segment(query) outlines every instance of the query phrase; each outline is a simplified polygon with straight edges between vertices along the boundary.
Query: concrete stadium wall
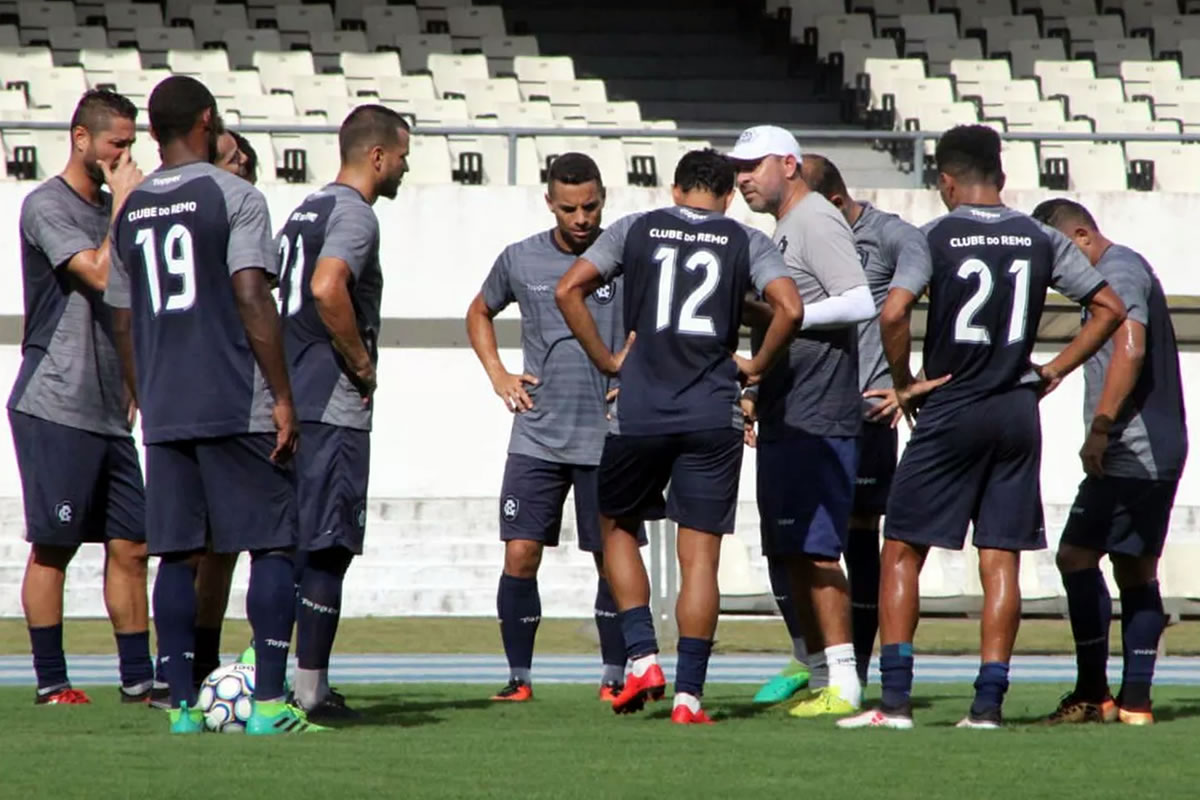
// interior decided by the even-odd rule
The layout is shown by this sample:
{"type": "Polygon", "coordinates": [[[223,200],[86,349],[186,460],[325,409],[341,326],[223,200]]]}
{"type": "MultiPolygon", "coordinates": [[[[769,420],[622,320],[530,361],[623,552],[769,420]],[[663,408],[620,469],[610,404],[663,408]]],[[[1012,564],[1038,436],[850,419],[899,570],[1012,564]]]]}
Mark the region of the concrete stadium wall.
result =
{"type": "MultiPolygon", "coordinates": [[[[344,608],[351,615],[457,614],[484,615],[494,613],[495,582],[502,553],[496,534],[497,502],[510,421],[461,334],[459,320],[497,254],[507,243],[551,225],[539,190],[525,187],[483,188],[447,186],[403,189],[397,201],[380,201],[385,276],[384,316],[433,330],[439,322],[457,334],[437,341],[438,347],[391,346],[382,350],[373,455],[368,554],[353,565],[344,608]]],[[[1200,195],[1123,193],[1081,196],[1112,238],[1142,251],[1155,266],[1169,294],[1200,294],[1187,221],[1200,217],[1200,195]]],[[[1083,439],[1081,375],[1076,374],[1042,405],[1045,445],[1042,476],[1049,535],[1056,540],[1081,474],[1076,453],[1083,439]]],[[[25,557],[19,481],[7,425],[0,425],[0,616],[20,615],[19,586],[25,557]]],[[[565,547],[548,554],[540,583],[547,616],[590,615],[593,568],[589,558],[575,550],[573,531],[565,531],[565,547]]],[[[1200,597],[1200,588],[1181,566],[1200,562],[1200,528],[1194,507],[1200,507],[1200,473],[1191,468],[1181,484],[1168,557],[1168,592],[1200,597]]],[[[0,183],[0,203],[11,223],[0,227],[0,251],[9,254],[9,268],[0,272],[0,318],[20,316],[22,305],[16,218],[27,184],[0,183]]],[[[765,588],[753,498],[754,454],[748,450],[743,472],[738,537],[749,565],[737,579],[742,592],[765,588]]],[[[75,616],[102,616],[100,552],[86,547],[71,570],[66,611],[75,616]]],[[[970,594],[977,585],[970,555],[944,554],[930,564],[923,591],[932,598],[970,594]]],[[[859,195],[920,224],[943,212],[934,192],[882,190],[859,195]]],[[[611,192],[606,218],[670,202],[665,190],[625,189],[611,192]]],[[[1025,593],[1049,597],[1061,592],[1048,554],[1026,560],[1025,593]]],[[[277,223],[302,199],[306,189],[275,185],[265,190],[277,223]]],[[[10,387],[20,360],[19,348],[10,337],[0,344],[0,387],[10,387]]],[[[1200,398],[1200,354],[1182,354],[1189,404],[1200,398]]],[[[772,221],[749,212],[739,199],[730,213],[769,232],[772,221]]],[[[1013,193],[1008,199],[1014,207],[1029,209],[1045,196],[1039,193],[1013,193]]],[[[246,564],[242,563],[231,613],[242,616],[246,564]]],[[[506,348],[501,355],[513,371],[520,367],[520,351],[506,348]]]]}

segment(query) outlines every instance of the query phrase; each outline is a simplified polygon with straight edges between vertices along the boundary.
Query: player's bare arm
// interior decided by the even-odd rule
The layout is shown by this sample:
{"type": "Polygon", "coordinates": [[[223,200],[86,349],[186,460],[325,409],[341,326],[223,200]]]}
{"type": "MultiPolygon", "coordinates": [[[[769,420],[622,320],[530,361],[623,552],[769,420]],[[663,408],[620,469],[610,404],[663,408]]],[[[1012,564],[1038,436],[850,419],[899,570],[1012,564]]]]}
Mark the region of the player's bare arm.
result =
{"type": "MultiPolygon", "coordinates": [[[[882,345],[893,377],[895,402],[911,422],[916,401],[950,380],[950,375],[940,376],[934,379],[915,380],[910,367],[911,345],[911,312],[919,297],[910,291],[902,288],[891,288],[881,311],[879,321],[882,345]]],[[[887,393],[867,392],[867,396],[882,396],[887,393]]]]}
{"type": "Polygon", "coordinates": [[[277,430],[277,442],[270,458],[277,463],[287,463],[295,453],[299,438],[299,430],[284,353],[282,330],[276,306],[271,296],[265,270],[260,268],[241,269],[232,276],[235,299],[246,331],[248,341],[274,399],[273,419],[277,430]]]}
{"type": "Polygon", "coordinates": [[[132,331],[132,314],[131,309],[111,308],[114,344],[121,362],[122,372],[125,388],[132,402],[136,405],[137,395],[137,388],[132,331]]]}
{"type": "MultiPolygon", "coordinates": [[[[98,248],[85,250],[75,254],[67,263],[66,269],[90,288],[97,291],[103,291],[106,287],[110,265],[110,237],[106,237],[98,248]]],[[[112,208],[111,221],[115,221],[130,192],[140,184],[144,176],[126,150],[121,154],[115,169],[102,160],[97,162],[112,193],[112,208]]]]}
{"type": "Polygon", "coordinates": [[[349,290],[353,275],[349,265],[341,258],[322,258],[317,263],[311,283],[312,295],[322,322],[330,334],[333,346],[346,363],[351,372],[350,378],[362,396],[364,403],[368,402],[376,387],[376,371],[370,355],[358,329],[356,316],[349,290]]]}
{"type": "Polygon", "coordinates": [[[516,414],[533,409],[533,402],[526,390],[525,385],[537,385],[538,377],[525,373],[519,375],[508,372],[499,356],[494,324],[494,313],[487,305],[481,291],[473,300],[467,312],[466,321],[468,337],[473,349],[485,370],[496,394],[502,399],[509,410],[516,414]]]}
{"type": "Polygon", "coordinates": [[[1111,287],[1105,285],[1095,293],[1088,303],[1089,318],[1072,341],[1049,364],[1034,366],[1044,383],[1043,395],[1048,394],[1056,388],[1065,376],[1069,374],[1101,348],[1126,318],[1126,307],[1111,287]]]}
{"type": "Polygon", "coordinates": [[[792,278],[780,277],[768,283],[764,290],[764,295],[772,311],[772,316],[764,334],[763,340],[753,358],[746,359],[734,353],[733,357],[748,384],[757,383],[761,376],[784,350],[802,324],[805,312],[804,305],[792,278]]]}
{"type": "Polygon", "coordinates": [[[1110,430],[1132,392],[1141,373],[1146,351],[1146,336],[1145,325],[1127,318],[1118,328],[1113,337],[1113,353],[1092,423],[1080,453],[1082,464],[1086,474],[1096,477],[1104,477],[1103,456],[1108,447],[1110,430]]]}
{"type": "Polygon", "coordinates": [[[557,285],[555,295],[556,302],[568,326],[594,365],[604,374],[610,376],[617,375],[634,341],[634,333],[630,334],[622,350],[615,354],[610,351],[600,334],[594,319],[585,304],[585,298],[603,284],[604,280],[596,265],[585,259],[578,258],[557,285]]]}

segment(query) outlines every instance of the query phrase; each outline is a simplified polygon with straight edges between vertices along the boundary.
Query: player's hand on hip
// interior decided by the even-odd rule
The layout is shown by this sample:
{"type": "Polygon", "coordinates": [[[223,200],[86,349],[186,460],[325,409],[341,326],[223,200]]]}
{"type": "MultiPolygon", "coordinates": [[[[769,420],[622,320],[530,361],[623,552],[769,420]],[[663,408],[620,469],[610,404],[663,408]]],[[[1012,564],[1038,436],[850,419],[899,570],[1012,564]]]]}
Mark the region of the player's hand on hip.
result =
{"type": "Polygon", "coordinates": [[[527,385],[536,386],[539,382],[538,378],[527,373],[518,375],[505,372],[493,384],[494,391],[504,402],[509,411],[516,413],[522,413],[533,408],[534,404],[525,387],[527,385]]]}
{"type": "Polygon", "coordinates": [[[111,190],[114,210],[122,205],[129,195],[144,180],[144,175],[132,159],[130,151],[126,149],[117,160],[115,167],[111,167],[108,163],[102,160],[98,162],[103,174],[105,182],[111,190]]]}
{"type": "Polygon", "coordinates": [[[739,404],[743,414],[744,430],[744,443],[751,448],[755,448],[757,444],[756,425],[757,418],[755,398],[743,394],[739,400],[739,404]]]}
{"type": "Polygon", "coordinates": [[[761,378],[761,374],[758,367],[752,359],[748,359],[733,352],[732,357],[737,367],[738,373],[738,380],[744,386],[752,386],[758,384],[761,378]]]}
{"type": "Polygon", "coordinates": [[[636,333],[631,331],[628,336],[624,345],[621,350],[613,355],[612,360],[605,372],[608,376],[613,377],[619,375],[622,366],[635,341],[636,333]]]}
{"type": "Polygon", "coordinates": [[[298,446],[300,431],[294,407],[289,403],[281,403],[277,401],[274,406],[272,414],[275,427],[277,431],[276,445],[271,454],[270,458],[272,462],[281,465],[288,463],[294,456],[298,446]]]}
{"type": "Polygon", "coordinates": [[[1104,476],[1103,458],[1108,446],[1109,440],[1108,434],[1101,431],[1091,430],[1085,440],[1079,454],[1085,474],[1089,476],[1099,478],[1104,476]]]}
{"type": "Polygon", "coordinates": [[[935,389],[945,384],[952,378],[950,374],[934,379],[917,380],[904,388],[895,390],[897,401],[903,414],[908,420],[911,426],[918,402],[935,389]]]}
{"type": "Polygon", "coordinates": [[[889,423],[891,428],[896,428],[905,416],[904,411],[901,407],[895,389],[890,388],[870,390],[863,393],[864,398],[876,398],[881,401],[867,413],[867,419],[872,422],[879,423],[889,423]]]}
{"type": "Polygon", "coordinates": [[[612,420],[613,406],[620,392],[620,386],[611,388],[607,391],[605,396],[606,412],[605,416],[607,420],[612,420]]]}
{"type": "Polygon", "coordinates": [[[1044,397],[1056,389],[1062,381],[1063,376],[1049,365],[1034,365],[1033,368],[1040,378],[1041,382],[1039,389],[1039,397],[1044,397]]]}
{"type": "Polygon", "coordinates": [[[132,428],[136,423],[138,411],[138,406],[136,400],[132,397],[126,397],[126,414],[128,425],[132,428]]]}
{"type": "Polygon", "coordinates": [[[369,362],[364,366],[355,370],[353,380],[355,387],[361,396],[363,407],[368,406],[377,387],[377,374],[374,365],[369,362]]]}

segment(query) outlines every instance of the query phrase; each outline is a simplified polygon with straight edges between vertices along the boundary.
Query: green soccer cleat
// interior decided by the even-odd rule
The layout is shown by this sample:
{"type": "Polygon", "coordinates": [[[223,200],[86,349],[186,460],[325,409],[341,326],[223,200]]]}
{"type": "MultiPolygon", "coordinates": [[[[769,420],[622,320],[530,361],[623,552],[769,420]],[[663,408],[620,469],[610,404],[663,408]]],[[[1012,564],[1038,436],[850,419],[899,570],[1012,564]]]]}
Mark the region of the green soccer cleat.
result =
{"type": "Polygon", "coordinates": [[[251,715],[245,726],[246,735],[259,736],[323,732],[331,729],[309,722],[305,711],[297,706],[289,704],[283,701],[261,702],[256,701],[251,715]]]}
{"type": "Polygon", "coordinates": [[[808,685],[810,675],[807,665],[793,659],[780,673],[773,677],[759,689],[753,699],[754,703],[769,704],[775,704],[788,700],[808,685]]]}
{"type": "Polygon", "coordinates": [[[203,711],[196,709],[189,709],[186,701],[178,708],[169,710],[170,734],[198,734],[205,732],[205,719],[203,711]]]}
{"type": "Polygon", "coordinates": [[[256,657],[253,642],[242,653],[238,659],[239,663],[254,665],[256,664],[256,657]]]}

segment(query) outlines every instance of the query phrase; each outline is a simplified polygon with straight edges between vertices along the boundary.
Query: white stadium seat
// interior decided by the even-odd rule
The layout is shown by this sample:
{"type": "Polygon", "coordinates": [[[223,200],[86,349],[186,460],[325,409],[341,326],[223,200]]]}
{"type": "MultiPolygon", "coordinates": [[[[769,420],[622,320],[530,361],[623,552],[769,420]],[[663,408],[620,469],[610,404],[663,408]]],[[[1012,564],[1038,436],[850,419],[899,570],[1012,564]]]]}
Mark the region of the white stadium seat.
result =
{"type": "Polygon", "coordinates": [[[398,78],[402,76],[399,54],[386,50],[385,52],[369,53],[343,52],[339,57],[339,62],[349,90],[355,97],[365,91],[378,93],[378,80],[385,78],[398,78]]]}
{"type": "Polygon", "coordinates": [[[415,7],[403,5],[379,5],[367,6],[362,12],[369,44],[373,51],[382,46],[394,46],[397,36],[420,36],[423,32],[420,25],[415,7]]]}
{"type": "Polygon", "coordinates": [[[398,77],[382,77],[378,79],[379,93],[382,103],[409,103],[416,100],[434,100],[437,96],[431,76],[427,75],[409,75],[398,77]]]}
{"type": "MultiPolygon", "coordinates": [[[[956,60],[977,60],[983,58],[983,52],[979,40],[972,38],[947,41],[934,41],[926,42],[922,49],[926,56],[929,75],[942,77],[950,75],[950,64],[956,60]]],[[[912,51],[908,50],[909,55],[912,51]]]]}
{"type": "Polygon", "coordinates": [[[982,28],[986,36],[987,54],[992,55],[1011,52],[1011,44],[1015,41],[1031,41],[1040,39],[1040,32],[1035,18],[1030,15],[1015,16],[1007,15],[985,17],[982,22],[982,28]]]}
{"type": "Polygon", "coordinates": [[[1101,40],[1093,41],[1093,51],[1096,56],[1096,71],[1098,76],[1105,77],[1116,77],[1121,75],[1121,63],[1128,61],[1149,61],[1151,57],[1149,40],[1144,38],[1135,39],[1101,40]]]}
{"type": "Polygon", "coordinates": [[[1127,96],[1131,98],[1140,94],[1154,96],[1154,85],[1172,82],[1177,82],[1181,80],[1180,65],[1174,61],[1125,61],[1120,66],[1120,76],[1124,83],[1127,96]]]}
{"type": "Polygon", "coordinates": [[[519,56],[537,56],[539,52],[536,36],[486,36],[481,39],[481,48],[488,60],[489,68],[493,75],[499,75],[503,73],[515,73],[514,66],[514,60],[519,56]]]}
{"type": "MultiPolygon", "coordinates": [[[[1179,6],[1176,0],[1121,0],[1117,5],[1123,12],[1127,34],[1133,36],[1135,31],[1146,30],[1152,30],[1155,18],[1160,15],[1168,15],[1177,13],[1179,6]]],[[[1106,8],[1114,7],[1113,0],[1106,0],[1102,5],[1106,8]]]]}
{"type": "MultiPolygon", "coordinates": [[[[1066,18],[1064,25],[1070,36],[1072,56],[1084,51],[1092,51],[1095,42],[1101,40],[1116,40],[1126,37],[1121,17],[1113,14],[1097,15],[1092,11],[1085,15],[1066,18]]],[[[1055,26],[1047,23],[1046,31],[1054,30],[1055,26]]]]}
{"type": "Polygon", "coordinates": [[[1004,108],[1010,104],[1033,103],[1040,101],[1040,92],[1037,82],[1028,78],[1017,80],[990,80],[967,84],[959,83],[959,98],[962,99],[974,95],[982,99],[984,117],[1004,117],[1004,108]]]}
{"type": "Polygon", "coordinates": [[[448,92],[461,94],[465,80],[487,80],[489,76],[486,56],[481,54],[467,55],[459,55],[447,53],[429,54],[427,65],[433,76],[434,84],[440,96],[445,97],[448,92]]]}
{"type": "Polygon", "coordinates": [[[578,106],[587,103],[606,103],[608,99],[604,81],[597,79],[583,79],[581,80],[555,80],[548,83],[545,94],[549,98],[551,105],[566,106],[578,106]]]}
{"type": "Polygon", "coordinates": [[[1002,165],[1006,176],[1005,187],[1009,191],[1032,190],[1040,189],[1040,167],[1035,143],[1027,141],[1003,140],[1001,152],[1002,165]]]}
{"type": "Polygon", "coordinates": [[[968,31],[986,29],[986,20],[990,18],[1012,16],[1012,6],[1009,0],[940,0],[934,5],[941,10],[953,9],[958,11],[960,33],[965,36],[968,31]]]}
{"type": "Polygon", "coordinates": [[[207,50],[172,50],[167,53],[167,64],[172,72],[197,75],[202,73],[223,72],[228,72],[230,67],[227,54],[224,49],[211,49],[207,50]]]}
{"type": "Polygon", "coordinates": [[[447,9],[447,19],[452,40],[466,39],[478,41],[485,37],[501,37],[507,34],[503,10],[500,6],[481,6],[477,7],[460,7],[447,9]]]}
{"type": "Polygon", "coordinates": [[[471,118],[497,113],[496,109],[503,104],[522,102],[518,83],[515,78],[498,78],[496,79],[469,79],[464,82],[463,88],[471,118]]]}
{"type": "Polygon", "coordinates": [[[135,71],[142,68],[141,57],[136,49],[129,48],[125,49],[82,49],[79,54],[79,62],[89,76],[101,73],[111,73],[119,71],[135,71]]]}
{"type": "Polygon", "coordinates": [[[1042,100],[1006,103],[1002,108],[1000,114],[1006,120],[1010,130],[1019,129],[1042,132],[1051,130],[1048,125],[1064,121],[1064,111],[1062,103],[1057,100],[1042,100]]]}
{"type": "Polygon", "coordinates": [[[870,16],[865,14],[837,14],[820,16],[815,20],[818,39],[818,57],[824,61],[831,52],[835,51],[839,43],[847,39],[865,40],[874,38],[875,34],[870,16]]]}
{"type": "Polygon", "coordinates": [[[1159,56],[1166,52],[1178,52],[1181,48],[1181,41],[1188,39],[1200,39],[1200,15],[1193,14],[1187,15],[1171,14],[1167,15],[1156,15],[1153,19],[1152,28],[1153,32],[1155,56],[1159,56]]]}
{"type": "Polygon", "coordinates": [[[876,38],[878,39],[858,40],[848,39],[841,42],[837,49],[843,56],[843,83],[853,86],[859,75],[864,73],[866,60],[870,58],[897,59],[896,41],[891,38],[876,38]]]}
{"type": "Polygon", "coordinates": [[[53,27],[71,27],[77,24],[73,3],[68,0],[48,0],[44,2],[20,2],[16,4],[22,46],[37,42],[44,43],[49,41],[49,29],[53,27]]]}
{"type": "Polygon", "coordinates": [[[164,27],[161,7],[157,3],[139,2],[123,2],[119,3],[106,3],[103,9],[109,47],[126,47],[136,43],[136,30],[140,27],[164,27]]]}
{"type": "Polygon", "coordinates": [[[82,27],[72,26],[70,27],[54,27],[49,29],[48,33],[52,56],[56,64],[63,66],[79,63],[79,52],[84,49],[103,50],[108,45],[107,34],[104,28],[97,26],[88,26],[82,27]]]}
{"type": "Polygon", "coordinates": [[[231,29],[224,32],[223,37],[231,68],[236,70],[255,68],[255,55],[261,52],[277,52],[283,49],[278,31],[270,29],[248,29],[231,29]]]}
{"type": "Polygon", "coordinates": [[[428,59],[431,54],[446,53],[451,52],[452,48],[449,35],[434,34],[420,35],[400,34],[395,37],[394,41],[400,52],[403,69],[406,73],[418,72],[428,70],[428,59]]]}
{"type": "Polygon", "coordinates": [[[931,42],[946,42],[958,40],[957,22],[952,14],[905,14],[900,17],[900,27],[905,31],[905,53],[924,52],[924,46],[931,42]]]}
{"type": "Polygon", "coordinates": [[[161,67],[167,64],[167,52],[171,50],[197,50],[197,44],[190,28],[164,28],[139,28],[136,32],[137,46],[142,55],[142,62],[144,67],[161,67]]]}
{"type": "Polygon", "coordinates": [[[110,79],[116,86],[118,91],[126,96],[137,106],[141,109],[145,108],[150,94],[156,85],[171,75],[170,71],[163,69],[142,69],[135,71],[119,71],[111,74],[110,79]]]}
{"type": "Polygon", "coordinates": [[[218,101],[218,106],[223,110],[229,102],[238,99],[262,94],[261,80],[257,72],[246,70],[209,73],[202,73],[197,76],[209,89],[218,101]]]}
{"type": "Polygon", "coordinates": [[[335,30],[332,8],[328,5],[303,4],[305,5],[281,5],[276,8],[276,22],[283,46],[286,50],[309,45],[311,34],[319,32],[331,32],[335,30]]]}
{"type": "Polygon", "coordinates": [[[410,171],[405,177],[405,183],[411,185],[442,185],[451,183],[451,162],[448,144],[445,136],[415,135],[410,138],[410,154],[408,160],[410,171]]]}
{"type": "Polygon", "coordinates": [[[190,10],[190,18],[197,45],[203,47],[213,43],[223,42],[224,32],[230,30],[245,30],[251,28],[244,5],[226,3],[212,4],[206,3],[192,6],[190,10]]]}
{"type": "Polygon", "coordinates": [[[1066,52],[1062,39],[1052,39],[1014,40],[1009,44],[1013,74],[1016,77],[1031,77],[1035,74],[1034,67],[1037,61],[1061,61],[1066,60],[1066,52]]]}
{"type": "Polygon", "coordinates": [[[1148,123],[1153,122],[1153,116],[1150,104],[1145,102],[1118,102],[1097,104],[1089,115],[1095,124],[1095,131],[1100,132],[1132,132],[1145,131],[1148,123]]]}

